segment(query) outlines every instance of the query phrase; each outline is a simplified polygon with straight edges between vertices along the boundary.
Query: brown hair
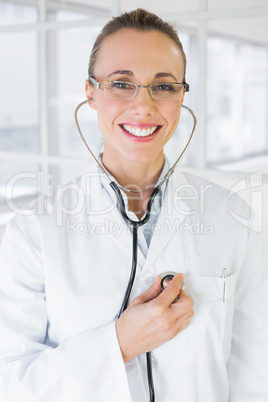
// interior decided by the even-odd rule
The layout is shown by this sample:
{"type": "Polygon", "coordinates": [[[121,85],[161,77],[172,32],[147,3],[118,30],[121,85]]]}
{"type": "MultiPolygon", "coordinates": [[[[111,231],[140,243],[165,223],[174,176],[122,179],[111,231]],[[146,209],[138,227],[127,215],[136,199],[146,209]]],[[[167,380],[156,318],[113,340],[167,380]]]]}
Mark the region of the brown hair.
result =
{"type": "Polygon", "coordinates": [[[166,35],[174,41],[177,45],[181,52],[183,58],[184,68],[184,79],[185,81],[186,61],[186,57],[180,40],[174,27],[168,23],[164,21],[156,15],[145,10],[140,8],[128,13],[127,12],[117,17],[113,17],[103,28],[101,32],[98,36],[93,46],[92,51],[90,56],[88,72],[89,76],[93,76],[94,69],[98,56],[101,46],[106,37],[123,29],[132,29],[143,32],[156,31],[160,32],[166,35]]]}

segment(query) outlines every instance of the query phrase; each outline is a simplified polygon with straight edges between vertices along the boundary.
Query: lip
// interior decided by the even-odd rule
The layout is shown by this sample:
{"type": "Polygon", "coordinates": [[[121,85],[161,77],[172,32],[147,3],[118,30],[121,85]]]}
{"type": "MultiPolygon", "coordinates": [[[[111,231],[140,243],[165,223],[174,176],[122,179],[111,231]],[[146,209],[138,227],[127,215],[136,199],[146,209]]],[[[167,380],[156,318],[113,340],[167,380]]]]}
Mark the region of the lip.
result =
{"type": "Polygon", "coordinates": [[[121,129],[124,135],[134,142],[147,142],[151,141],[157,136],[159,132],[162,127],[162,125],[160,125],[153,123],[134,123],[124,122],[126,123],[119,124],[119,126],[121,129]],[[150,128],[157,126],[157,128],[155,132],[154,133],[147,136],[143,137],[136,136],[130,133],[123,128],[123,125],[128,125],[136,127],[142,129],[140,130],[150,128]]]}

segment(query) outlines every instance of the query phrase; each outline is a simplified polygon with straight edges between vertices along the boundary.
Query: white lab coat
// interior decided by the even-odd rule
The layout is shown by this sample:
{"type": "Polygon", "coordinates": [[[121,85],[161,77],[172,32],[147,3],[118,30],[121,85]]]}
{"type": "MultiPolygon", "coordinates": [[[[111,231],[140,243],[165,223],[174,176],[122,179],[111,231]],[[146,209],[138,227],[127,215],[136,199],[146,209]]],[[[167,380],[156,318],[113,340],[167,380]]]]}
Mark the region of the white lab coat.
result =
{"type": "MultiPolygon", "coordinates": [[[[84,175],[59,191],[56,198],[41,198],[32,204],[29,216],[17,216],[9,225],[3,241],[0,263],[0,400],[4,402],[144,402],[149,401],[145,356],[139,356],[124,366],[116,336],[115,323],[128,280],[131,266],[132,236],[120,214],[101,185],[96,167],[92,165],[84,175]]],[[[247,205],[236,196],[231,197],[228,204],[228,191],[190,175],[176,171],[168,184],[162,208],[146,259],[139,251],[136,281],[130,298],[140,294],[148,288],[156,274],[169,270],[185,273],[185,291],[193,299],[195,314],[189,327],[175,337],[152,352],[153,375],[157,402],[268,402],[267,364],[268,358],[268,281],[267,248],[263,247],[261,235],[245,227],[233,217],[236,213],[249,220],[247,205]],[[227,270],[227,280],[222,279],[223,268],[227,270]]]]}

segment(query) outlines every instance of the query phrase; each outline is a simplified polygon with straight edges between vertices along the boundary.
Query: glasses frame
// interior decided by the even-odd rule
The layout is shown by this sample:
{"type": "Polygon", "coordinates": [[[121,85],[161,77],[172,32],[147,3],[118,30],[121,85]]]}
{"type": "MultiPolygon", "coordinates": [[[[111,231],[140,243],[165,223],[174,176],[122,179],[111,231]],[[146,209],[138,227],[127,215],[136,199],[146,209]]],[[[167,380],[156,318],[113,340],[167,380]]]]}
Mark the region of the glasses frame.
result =
{"type": "Polygon", "coordinates": [[[139,90],[139,88],[147,88],[152,98],[156,100],[170,100],[168,101],[174,100],[178,100],[182,98],[174,99],[163,99],[155,98],[152,92],[152,91],[151,87],[156,85],[165,84],[178,84],[183,85],[183,92],[189,92],[189,86],[190,85],[185,82],[180,83],[176,82],[170,82],[172,83],[165,82],[161,82],[158,84],[144,85],[140,85],[128,82],[118,80],[112,81],[98,81],[91,76],[89,76],[89,80],[93,83],[96,88],[104,91],[104,87],[103,87],[105,83],[114,83],[112,82],[118,83],[122,82],[123,83],[133,85],[136,89],[132,97],[123,98],[111,97],[109,98],[114,99],[134,99],[137,94],[139,90]]]}

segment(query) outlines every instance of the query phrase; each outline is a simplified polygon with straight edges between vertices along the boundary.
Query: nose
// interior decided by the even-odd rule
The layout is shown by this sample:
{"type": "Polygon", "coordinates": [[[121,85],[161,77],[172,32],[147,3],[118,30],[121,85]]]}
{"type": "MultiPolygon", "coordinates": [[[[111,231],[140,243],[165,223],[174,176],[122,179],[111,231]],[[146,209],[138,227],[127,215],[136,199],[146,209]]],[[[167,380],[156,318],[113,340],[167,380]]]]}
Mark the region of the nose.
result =
{"type": "Polygon", "coordinates": [[[135,114],[142,116],[146,116],[152,114],[155,109],[155,102],[153,98],[152,98],[148,87],[144,86],[140,86],[138,89],[137,95],[133,98],[131,107],[131,111],[135,114]]]}

